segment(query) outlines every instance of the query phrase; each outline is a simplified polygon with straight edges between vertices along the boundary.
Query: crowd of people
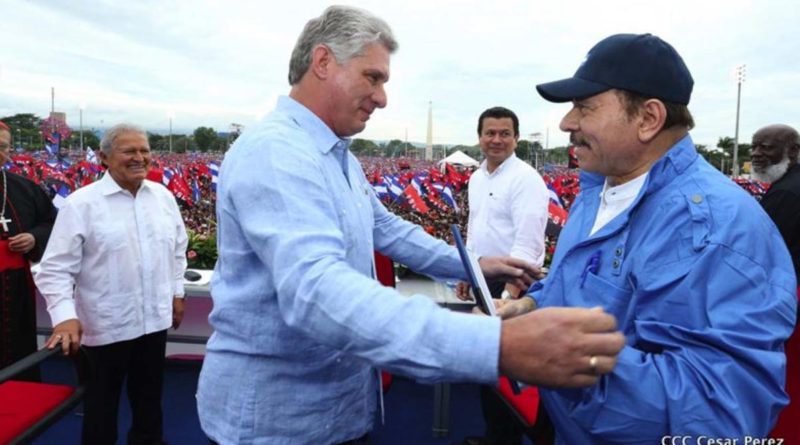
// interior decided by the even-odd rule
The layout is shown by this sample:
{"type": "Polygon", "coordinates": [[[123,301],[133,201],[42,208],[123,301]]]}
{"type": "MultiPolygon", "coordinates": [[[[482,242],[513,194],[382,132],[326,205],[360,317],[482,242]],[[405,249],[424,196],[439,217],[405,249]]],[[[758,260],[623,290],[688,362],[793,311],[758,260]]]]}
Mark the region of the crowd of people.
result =
{"type": "MultiPolygon", "coordinates": [[[[212,168],[221,164],[224,155],[189,153],[183,154],[153,153],[153,166],[148,178],[162,183],[176,196],[187,229],[190,233],[189,266],[196,268],[207,268],[216,260],[216,250],[196,246],[215,241],[216,223],[215,206],[216,196],[212,168]]],[[[404,185],[413,178],[438,172],[438,180],[452,189],[455,207],[436,205],[423,186],[421,197],[428,205],[425,212],[420,211],[405,197],[382,196],[382,200],[388,209],[402,218],[420,226],[429,234],[452,244],[451,224],[457,224],[466,233],[469,208],[467,201],[466,185],[473,168],[454,166],[444,167],[436,162],[407,158],[359,157],[364,173],[375,188],[386,178],[395,176],[404,185]],[[447,173],[451,170],[457,173],[457,177],[447,173]]],[[[85,155],[75,154],[54,157],[43,151],[32,154],[10,154],[6,170],[20,175],[42,186],[52,199],[57,196],[66,197],[75,190],[100,178],[106,168],[97,161],[88,161],[85,155]]],[[[540,172],[552,195],[553,203],[567,214],[580,189],[577,169],[561,166],[545,165],[540,172]]],[[[743,177],[732,180],[759,200],[769,187],[768,183],[743,177]]],[[[550,230],[546,240],[547,259],[545,263],[549,264],[556,245],[558,231],[550,230]]],[[[567,221],[557,213],[550,216],[555,223],[550,227],[561,226],[567,221]]]]}

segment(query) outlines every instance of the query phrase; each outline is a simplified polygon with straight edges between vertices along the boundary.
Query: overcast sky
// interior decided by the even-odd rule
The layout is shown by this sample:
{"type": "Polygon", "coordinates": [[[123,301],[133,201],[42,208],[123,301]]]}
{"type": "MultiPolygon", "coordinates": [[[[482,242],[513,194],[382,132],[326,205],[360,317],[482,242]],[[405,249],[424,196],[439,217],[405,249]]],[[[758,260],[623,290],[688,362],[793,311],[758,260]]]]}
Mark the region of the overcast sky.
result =
{"type": "MultiPolygon", "coordinates": [[[[600,39],[619,32],[651,32],[670,42],[681,53],[696,81],[690,107],[698,126],[693,133],[696,143],[715,145],[719,136],[734,136],[736,101],[735,67],[746,63],[746,80],[742,86],[740,140],[747,142],[759,126],[778,122],[800,127],[800,5],[795,0],[767,1],[596,1],[361,0],[347,3],[371,10],[391,24],[401,47],[392,59],[388,107],[377,111],[360,137],[375,139],[405,139],[425,142],[429,101],[433,103],[434,143],[476,144],[476,118],[484,109],[498,104],[512,109],[520,116],[522,137],[539,131],[551,146],[564,145],[567,139],[557,126],[568,105],[547,103],[536,94],[534,84],[571,76],[587,52],[600,39]]],[[[56,87],[55,110],[67,112],[69,124],[77,130],[79,109],[84,104],[84,127],[106,127],[125,120],[149,129],[166,131],[172,114],[174,132],[189,131],[200,125],[226,131],[231,123],[250,125],[272,109],[278,96],[288,93],[287,72],[289,54],[304,23],[331,3],[312,0],[279,1],[145,0],[1,0],[3,38],[0,47],[0,116],[30,111],[44,118],[50,110],[50,87],[56,87]]]]}

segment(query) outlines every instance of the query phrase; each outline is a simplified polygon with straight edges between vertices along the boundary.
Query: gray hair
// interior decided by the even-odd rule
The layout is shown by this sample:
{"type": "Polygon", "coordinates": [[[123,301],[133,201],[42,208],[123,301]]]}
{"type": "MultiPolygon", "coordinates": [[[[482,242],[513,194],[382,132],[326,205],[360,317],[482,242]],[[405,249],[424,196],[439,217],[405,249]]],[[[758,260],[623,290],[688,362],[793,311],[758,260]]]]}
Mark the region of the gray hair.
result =
{"type": "Polygon", "coordinates": [[[147,134],[144,129],[136,125],[125,123],[121,123],[112,127],[105,132],[100,143],[100,148],[106,156],[110,156],[112,151],[114,141],[123,134],[132,133],[140,134],[147,138],[147,134]]]}
{"type": "Polygon", "coordinates": [[[398,45],[389,26],[385,21],[362,9],[346,6],[335,5],[327,8],[321,16],[310,20],[299,37],[291,55],[288,78],[290,85],[297,84],[308,70],[311,63],[311,54],[313,49],[320,44],[327,46],[332,52],[338,64],[344,64],[352,58],[361,55],[366,46],[375,42],[379,42],[391,53],[397,50],[398,45]]]}

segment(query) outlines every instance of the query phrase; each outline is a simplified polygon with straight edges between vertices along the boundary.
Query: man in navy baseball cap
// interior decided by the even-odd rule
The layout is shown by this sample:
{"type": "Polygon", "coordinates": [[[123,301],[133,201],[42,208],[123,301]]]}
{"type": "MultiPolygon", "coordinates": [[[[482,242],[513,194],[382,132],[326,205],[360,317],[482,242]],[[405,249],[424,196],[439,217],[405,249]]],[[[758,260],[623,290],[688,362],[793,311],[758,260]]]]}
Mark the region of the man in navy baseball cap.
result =
{"type": "Polygon", "coordinates": [[[604,39],[591,49],[573,77],[552,82],[541,84],[536,87],[541,96],[552,102],[564,102],[593,96],[613,88],[628,91],[678,104],[688,105],[694,83],[691,75],[682,58],[670,44],[651,34],[617,34],[604,39]]]}
{"type": "Polygon", "coordinates": [[[784,390],[786,362],[783,345],[795,326],[797,302],[793,263],[779,232],[756,201],[698,155],[689,132],[694,122],[687,108],[694,83],[685,63],[672,46],[653,35],[617,34],[595,45],[573,77],[536,86],[541,96],[552,102],[572,102],[559,127],[569,134],[581,167],[580,190],[559,239],[548,277],[526,297],[504,303],[498,315],[524,313],[523,307],[600,307],[615,316],[627,340],[614,370],[591,387],[567,390],[539,387],[540,397],[555,428],[557,445],[660,443],[671,437],[723,437],[744,442],[744,437],[766,437],[788,399],[784,390]]]}

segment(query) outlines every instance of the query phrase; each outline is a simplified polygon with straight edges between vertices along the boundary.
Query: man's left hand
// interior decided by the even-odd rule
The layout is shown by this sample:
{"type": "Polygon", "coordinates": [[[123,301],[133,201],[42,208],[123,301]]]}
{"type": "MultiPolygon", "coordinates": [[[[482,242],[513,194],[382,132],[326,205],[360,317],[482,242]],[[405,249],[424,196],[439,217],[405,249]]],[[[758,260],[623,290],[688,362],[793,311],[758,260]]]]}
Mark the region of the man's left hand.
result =
{"type": "Polygon", "coordinates": [[[544,275],[539,268],[521,259],[509,257],[481,257],[479,261],[483,274],[490,279],[504,281],[513,285],[520,289],[528,289],[534,280],[542,279],[544,275]]]}
{"type": "Polygon", "coordinates": [[[8,239],[9,243],[8,246],[11,251],[25,254],[29,252],[34,247],[35,243],[35,239],[33,235],[29,233],[25,232],[11,237],[8,239]]]}
{"type": "Polygon", "coordinates": [[[173,297],[173,308],[172,323],[172,327],[177,330],[181,324],[184,314],[184,298],[173,297]]]}

